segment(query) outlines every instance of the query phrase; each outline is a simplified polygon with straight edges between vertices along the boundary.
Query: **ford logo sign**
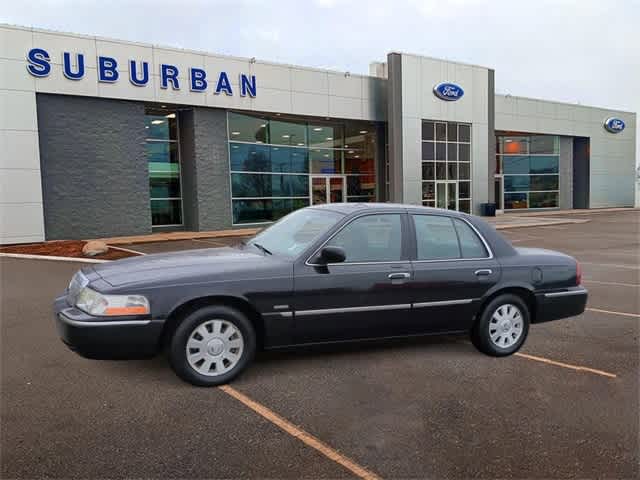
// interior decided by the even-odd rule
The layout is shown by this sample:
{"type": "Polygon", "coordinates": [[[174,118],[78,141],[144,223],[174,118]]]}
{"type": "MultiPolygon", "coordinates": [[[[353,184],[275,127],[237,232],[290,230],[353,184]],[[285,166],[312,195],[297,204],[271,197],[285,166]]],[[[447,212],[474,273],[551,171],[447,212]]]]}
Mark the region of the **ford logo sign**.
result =
{"type": "Polygon", "coordinates": [[[446,101],[456,101],[463,97],[464,91],[461,87],[455,84],[451,83],[440,83],[435,86],[433,90],[435,95],[439,98],[446,101]]]}
{"type": "Polygon", "coordinates": [[[623,131],[626,125],[624,121],[618,118],[611,117],[605,120],[604,124],[604,128],[611,133],[619,133],[623,131]]]}

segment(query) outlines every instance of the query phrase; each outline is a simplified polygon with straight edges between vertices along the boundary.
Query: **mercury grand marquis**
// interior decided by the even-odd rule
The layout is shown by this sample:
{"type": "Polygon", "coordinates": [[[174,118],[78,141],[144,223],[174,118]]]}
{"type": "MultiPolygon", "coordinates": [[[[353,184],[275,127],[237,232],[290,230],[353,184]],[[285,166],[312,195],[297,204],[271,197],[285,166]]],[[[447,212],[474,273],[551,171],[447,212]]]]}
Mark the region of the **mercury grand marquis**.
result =
{"type": "Polygon", "coordinates": [[[229,382],[248,366],[256,350],[308,344],[430,334],[470,333],[473,344],[484,354],[501,357],[515,353],[524,343],[531,324],[575,316],[584,312],[588,293],[581,285],[581,267],[574,258],[554,251],[514,247],[483,219],[458,212],[406,205],[342,203],[308,207],[295,211],[238,246],[149,255],[85,267],[74,275],[65,293],[54,301],[55,319],[62,341],[82,356],[99,359],[151,357],[165,349],[175,373],[185,381],[205,387],[229,382]]]}

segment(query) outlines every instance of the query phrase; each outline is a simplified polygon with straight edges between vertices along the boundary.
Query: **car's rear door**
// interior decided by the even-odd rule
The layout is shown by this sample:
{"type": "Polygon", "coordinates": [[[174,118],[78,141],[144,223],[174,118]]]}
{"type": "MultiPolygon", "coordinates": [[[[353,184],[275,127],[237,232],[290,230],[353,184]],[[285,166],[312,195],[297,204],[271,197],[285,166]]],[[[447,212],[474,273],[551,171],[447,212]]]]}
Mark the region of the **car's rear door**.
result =
{"type": "Polygon", "coordinates": [[[345,250],[346,258],[345,262],[326,265],[316,264],[314,254],[304,263],[296,264],[294,274],[294,291],[295,343],[305,343],[365,338],[402,334],[410,317],[411,294],[408,286],[412,278],[411,266],[406,239],[410,233],[404,209],[390,212],[362,214],[350,220],[321,246],[339,246],[345,250]]]}
{"type": "Polygon", "coordinates": [[[411,213],[409,223],[415,239],[415,247],[412,260],[414,275],[412,283],[412,328],[418,333],[458,331],[470,328],[473,316],[477,309],[481,299],[498,281],[501,273],[499,264],[494,257],[488,244],[471,224],[462,217],[432,214],[411,213]]]}

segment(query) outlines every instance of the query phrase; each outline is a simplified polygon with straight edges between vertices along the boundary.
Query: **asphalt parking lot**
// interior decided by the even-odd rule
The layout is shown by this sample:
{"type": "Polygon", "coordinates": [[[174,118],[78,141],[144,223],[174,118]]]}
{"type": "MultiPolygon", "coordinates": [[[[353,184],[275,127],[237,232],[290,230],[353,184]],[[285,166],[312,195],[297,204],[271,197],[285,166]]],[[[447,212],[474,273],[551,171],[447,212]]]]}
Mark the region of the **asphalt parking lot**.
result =
{"type": "MultiPolygon", "coordinates": [[[[502,232],[517,245],[558,249],[574,255],[582,262],[585,286],[590,290],[589,309],[580,317],[533,326],[521,355],[496,360],[478,353],[463,337],[430,338],[264,353],[231,387],[272,414],[261,415],[224,390],[194,388],[178,380],[162,357],[144,361],[117,362],[85,360],[67,350],[58,339],[51,316],[51,299],[63,290],[80,263],[0,258],[1,316],[1,478],[81,477],[300,478],[350,478],[359,475],[339,461],[336,452],[363,469],[360,476],[391,478],[638,478],[639,451],[640,211],[627,212],[585,215],[589,223],[508,230],[502,232]],[[277,419],[285,420],[322,442],[330,451],[319,449],[277,419]]],[[[193,248],[192,243],[158,248],[193,248]]]]}

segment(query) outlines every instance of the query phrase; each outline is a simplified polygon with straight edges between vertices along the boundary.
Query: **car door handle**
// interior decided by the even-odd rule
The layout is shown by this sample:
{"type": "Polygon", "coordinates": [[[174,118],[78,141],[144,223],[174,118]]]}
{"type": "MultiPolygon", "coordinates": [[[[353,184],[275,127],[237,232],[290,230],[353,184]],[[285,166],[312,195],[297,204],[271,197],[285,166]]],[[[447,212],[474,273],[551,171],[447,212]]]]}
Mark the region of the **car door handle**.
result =
{"type": "Polygon", "coordinates": [[[491,269],[479,269],[474,272],[476,276],[487,276],[492,274],[493,273],[491,269]]]}
{"type": "Polygon", "coordinates": [[[392,273],[388,275],[388,278],[392,280],[403,279],[408,279],[410,276],[410,274],[406,272],[400,272],[396,273],[392,273]]]}

